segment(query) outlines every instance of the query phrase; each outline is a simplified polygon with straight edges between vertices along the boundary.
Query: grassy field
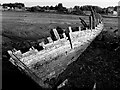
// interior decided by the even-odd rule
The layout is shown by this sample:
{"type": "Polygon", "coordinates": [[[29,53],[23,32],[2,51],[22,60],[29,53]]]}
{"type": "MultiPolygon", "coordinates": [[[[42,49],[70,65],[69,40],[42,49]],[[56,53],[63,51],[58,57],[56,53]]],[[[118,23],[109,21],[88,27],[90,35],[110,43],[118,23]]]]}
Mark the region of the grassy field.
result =
{"type": "MultiPolygon", "coordinates": [[[[88,16],[69,15],[55,14],[43,13],[39,13],[23,12],[11,12],[5,11],[3,12],[2,13],[2,29],[3,41],[2,43],[7,46],[8,42],[10,45],[10,40],[15,41],[17,41],[32,40],[36,41],[42,38],[44,38],[51,35],[49,33],[50,29],[57,28],[55,27],[60,26],[62,28],[67,28],[69,26],[75,27],[76,26],[80,26],[81,24],[79,18],[80,17],[86,21],[88,24],[88,16]]],[[[103,30],[115,31],[113,30],[117,29],[118,22],[117,18],[104,18],[105,29],[103,30]]]]}
{"type": "MultiPolygon", "coordinates": [[[[49,30],[54,28],[58,26],[63,27],[61,28],[65,28],[69,26],[76,26],[81,25],[79,18],[80,17],[88,22],[88,17],[86,16],[69,15],[56,14],[42,13],[38,13],[22,12],[3,12],[2,15],[2,24],[3,30],[2,30],[3,35],[13,37],[17,37],[20,38],[18,37],[25,39],[34,39],[34,40],[43,38],[47,36],[50,36],[49,31],[49,30]]],[[[105,27],[107,30],[111,30],[112,28],[112,30],[116,29],[118,24],[117,25],[118,21],[117,18],[104,18],[105,27]]]]}
{"type": "MultiPolygon", "coordinates": [[[[62,28],[67,28],[69,26],[75,27],[76,26],[80,26],[81,24],[79,18],[79,16],[74,15],[67,15],[57,14],[41,13],[22,12],[13,12],[6,11],[2,12],[2,38],[3,42],[2,43],[3,47],[3,51],[7,51],[8,49],[12,49],[14,47],[19,49],[26,45],[31,46],[26,43],[26,40],[31,43],[31,41],[35,42],[40,39],[45,38],[49,36],[50,36],[49,30],[50,31],[52,29],[57,27],[58,26],[62,28]],[[20,48],[17,47],[19,46],[20,48]]],[[[84,16],[80,16],[82,18],[88,22],[88,17],[84,16]]]]}
{"type": "MultiPolygon", "coordinates": [[[[77,18],[80,16],[70,15],[64,15],[56,14],[42,13],[38,13],[22,12],[3,12],[2,15],[3,17],[2,18],[3,22],[2,20],[3,28],[3,34],[7,35],[11,35],[27,39],[35,39],[42,38],[48,36],[49,36],[49,30],[55,28],[57,26],[61,26],[59,27],[65,28],[69,25],[71,26],[80,25],[80,20],[77,18]]],[[[83,19],[85,18],[87,17],[83,17],[83,19]]]]}

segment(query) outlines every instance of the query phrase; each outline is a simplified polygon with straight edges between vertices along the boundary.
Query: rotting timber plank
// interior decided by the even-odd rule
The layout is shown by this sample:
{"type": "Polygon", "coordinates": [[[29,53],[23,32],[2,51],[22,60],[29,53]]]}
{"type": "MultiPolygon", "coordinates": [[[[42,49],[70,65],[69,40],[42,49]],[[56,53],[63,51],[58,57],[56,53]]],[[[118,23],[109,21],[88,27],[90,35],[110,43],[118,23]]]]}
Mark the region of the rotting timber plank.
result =
{"type": "Polygon", "coordinates": [[[37,73],[35,73],[30,69],[22,62],[13,54],[14,57],[16,57],[11,59],[15,59],[14,60],[19,67],[19,65],[22,66],[24,69],[26,74],[27,74],[37,83],[41,86],[47,88],[51,88],[51,86],[50,86],[46,83],[47,84],[43,83],[44,82],[40,79],[42,78],[40,78],[35,74],[37,73]]]}
{"type": "Polygon", "coordinates": [[[46,67],[46,68],[45,72],[41,73],[38,72],[42,70],[42,68],[38,68],[40,69],[35,73],[40,73],[36,75],[39,75],[37,76],[43,79],[41,80],[46,80],[46,78],[50,79],[53,78],[57,78],[58,75],[63,71],[64,71],[67,66],[74,61],[79,57],[81,53],[85,51],[87,47],[88,47],[95,37],[86,42],[83,43],[85,44],[82,44],[79,46],[75,48],[69,52],[68,51],[66,55],[64,54],[63,54],[56,59],[58,60],[54,60],[46,64],[45,64],[42,66],[40,67],[46,67]]]}
{"type": "MultiPolygon", "coordinates": [[[[42,63],[44,64],[38,63],[38,67],[39,66],[36,70],[34,67],[29,67],[28,69],[26,68],[25,70],[28,75],[36,82],[41,86],[45,88],[50,88],[49,84],[43,82],[47,79],[56,78],[57,78],[59,74],[63,72],[69,64],[76,60],[85,49],[86,51],[86,49],[90,44],[93,40],[101,31],[98,31],[98,33],[96,29],[95,32],[92,32],[93,36],[90,36],[92,37],[88,40],[85,38],[88,38],[88,36],[82,37],[82,38],[78,38],[78,40],[77,44],[74,42],[73,41],[74,49],[70,49],[70,45],[69,44],[66,48],[68,49],[66,53],[66,51],[60,49],[61,48],[60,46],[58,51],[60,50],[65,52],[63,52],[57,55],[59,56],[55,57],[57,59],[52,60],[48,60],[48,62],[42,63]],[[82,41],[80,40],[82,39],[82,41]],[[84,40],[85,39],[85,42],[84,40]]],[[[22,64],[19,60],[18,58],[19,64],[18,62],[18,66],[20,64],[22,64]]],[[[85,33],[89,35],[89,32],[86,31],[85,33]]]]}

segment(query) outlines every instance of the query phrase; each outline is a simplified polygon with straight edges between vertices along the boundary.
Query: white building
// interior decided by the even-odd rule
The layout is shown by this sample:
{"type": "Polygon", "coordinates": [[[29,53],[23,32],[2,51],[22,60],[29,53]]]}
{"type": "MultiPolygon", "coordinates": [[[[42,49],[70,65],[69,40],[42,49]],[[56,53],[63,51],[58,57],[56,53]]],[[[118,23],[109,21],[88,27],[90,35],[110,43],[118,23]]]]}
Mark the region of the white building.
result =
{"type": "Polygon", "coordinates": [[[117,16],[118,15],[117,11],[113,11],[113,15],[117,16]]]}

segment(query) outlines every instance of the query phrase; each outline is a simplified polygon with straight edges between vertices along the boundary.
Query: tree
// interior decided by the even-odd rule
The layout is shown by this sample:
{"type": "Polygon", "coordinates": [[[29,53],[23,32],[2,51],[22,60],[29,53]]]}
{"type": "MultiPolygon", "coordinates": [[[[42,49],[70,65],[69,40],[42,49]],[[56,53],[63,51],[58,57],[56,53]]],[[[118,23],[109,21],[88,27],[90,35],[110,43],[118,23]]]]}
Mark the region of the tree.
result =
{"type": "Polygon", "coordinates": [[[120,6],[115,6],[114,9],[114,11],[117,11],[120,7],[120,6]]]}
{"type": "Polygon", "coordinates": [[[93,6],[93,8],[97,13],[101,13],[102,12],[102,8],[97,6],[93,6]]]}
{"type": "Polygon", "coordinates": [[[62,3],[59,3],[58,5],[58,9],[59,7],[60,9],[64,7],[63,6],[62,3]]]}
{"type": "Polygon", "coordinates": [[[58,6],[58,12],[63,12],[63,7],[62,3],[59,3],[58,6]]]}
{"type": "Polygon", "coordinates": [[[51,5],[49,9],[51,10],[54,10],[54,7],[52,6],[51,5]]]}
{"type": "Polygon", "coordinates": [[[80,8],[80,6],[74,6],[73,10],[74,8],[74,11],[72,11],[72,14],[79,15],[83,14],[83,12],[80,8]]]}
{"type": "Polygon", "coordinates": [[[56,10],[58,10],[58,6],[56,4],[55,9],[56,10]]]}
{"type": "Polygon", "coordinates": [[[49,6],[46,6],[46,10],[49,10],[49,6]]]}
{"type": "Polygon", "coordinates": [[[74,6],[74,8],[72,8],[76,11],[79,11],[80,9],[80,7],[78,6],[74,6]]]}
{"type": "Polygon", "coordinates": [[[66,13],[67,11],[66,7],[63,7],[62,3],[59,3],[57,7],[56,5],[56,7],[58,11],[58,12],[62,13],[66,13]]]}
{"type": "Polygon", "coordinates": [[[92,6],[84,5],[86,6],[82,6],[79,8],[83,11],[90,11],[90,7],[92,6]]]}
{"type": "Polygon", "coordinates": [[[9,7],[12,9],[13,7],[15,10],[15,7],[22,9],[21,8],[26,6],[22,3],[4,3],[2,6],[4,7],[2,8],[9,7]]]}
{"type": "Polygon", "coordinates": [[[10,3],[6,5],[8,5],[9,8],[10,6],[11,10],[13,6],[14,8],[14,4],[10,3]]]}
{"type": "Polygon", "coordinates": [[[35,7],[30,7],[32,8],[28,11],[35,12],[39,12],[37,11],[41,12],[44,12],[44,9],[42,7],[38,6],[33,6],[35,7]]]}

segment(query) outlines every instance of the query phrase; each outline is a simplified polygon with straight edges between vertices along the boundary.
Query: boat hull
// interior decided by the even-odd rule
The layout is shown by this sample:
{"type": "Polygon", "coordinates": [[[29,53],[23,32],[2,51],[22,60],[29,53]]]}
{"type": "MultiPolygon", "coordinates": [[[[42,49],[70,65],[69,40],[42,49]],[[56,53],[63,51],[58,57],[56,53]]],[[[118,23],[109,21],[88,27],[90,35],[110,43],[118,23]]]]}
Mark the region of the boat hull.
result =
{"type": "MultiPolygon", "coordinates": [[[[86,49],[95,38],[95,37],[99,35],[103,28],[103,24],[101,22],[95,29],[91,30],[87,29],[89,30],[80,31],[71,33],[71,37],[73,48],[70,47],[70,44],[68,40],[66,39],[64,39],[58,42],[61,42],[61,44],[59,43],[55,45],[61,45],[56,48],[54,47],[51,49],[40,52],[38,52],[33,55],[28,56],[21,59],[19,59],[16,55],[12,54],[11,55],[10,61],[15,65],[18,67],[20,67],[22,71],[23,71],[29,76],[37,83],[44,88],[52,88],[52,86],[48,83],[52,78],[57,79],[58,76],[66,69],[68,65],[77,59],[86,49]]],[[[54,44],[56,43],[54,42],[53,42],[54,44]]],[[[52,45],[54,46],[53,43],[52,45]]]]}

